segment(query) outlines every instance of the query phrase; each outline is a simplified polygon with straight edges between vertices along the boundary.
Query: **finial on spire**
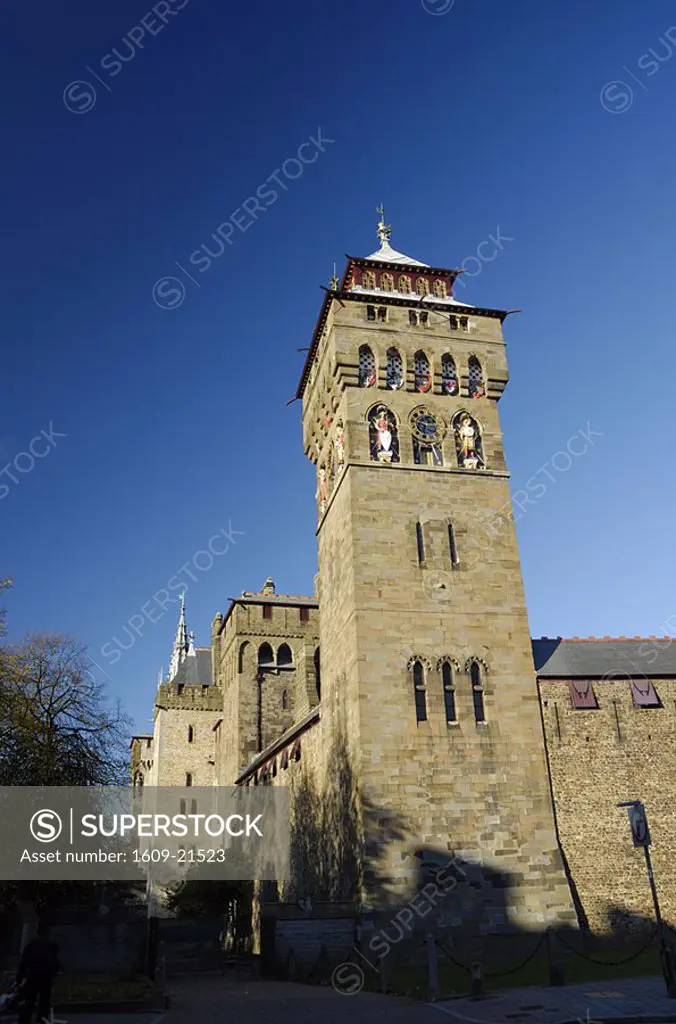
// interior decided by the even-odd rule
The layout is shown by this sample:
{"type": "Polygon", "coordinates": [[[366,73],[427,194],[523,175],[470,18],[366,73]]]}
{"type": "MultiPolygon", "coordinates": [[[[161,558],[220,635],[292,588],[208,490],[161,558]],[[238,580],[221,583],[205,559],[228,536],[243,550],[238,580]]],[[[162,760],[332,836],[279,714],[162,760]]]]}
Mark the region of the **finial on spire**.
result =
{"type": "Polygon", "coordinates": [[[175,638],[169,670],[169,681],[173,680],[177,672],[187,653],[189,644],[186,626],[185,607],[185,590],[181,595],[181,603],[179,621],[175,638]]]}
{"type": "Polygon", "coordinates": [[[377,234],[382,246],[384,246],[388,243],[392,233],[392,226],[385,223],[385,216],[384,205],[382,202],[376,207],[376,211],[380,216],[380,220],[377,226],[377,234]]]}
{"type": "Polygon", "coordinates": [[[339,278],[336,272],[336,264],[334,261],[333,268],[333,274],[330,278],[329,283],[329,289],[332,291],[337,291],[339,286],[339,278]]]}

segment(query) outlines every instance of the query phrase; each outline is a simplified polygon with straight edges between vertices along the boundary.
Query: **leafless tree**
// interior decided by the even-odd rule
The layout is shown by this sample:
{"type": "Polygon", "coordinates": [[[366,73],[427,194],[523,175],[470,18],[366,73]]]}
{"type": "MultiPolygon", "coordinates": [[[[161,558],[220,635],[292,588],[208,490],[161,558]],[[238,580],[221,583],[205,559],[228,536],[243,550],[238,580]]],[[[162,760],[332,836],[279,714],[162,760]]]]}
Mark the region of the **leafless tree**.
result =
{"type": "Polygon", "coordinates": [[[131,724],[117,703],[110,706],[103,686],[94,676],[84,647],[72,639],[47,635],[33,635],[14,647],[5,647],[0,656],[0,785],[126,785],[126,740],[131,724]]]}

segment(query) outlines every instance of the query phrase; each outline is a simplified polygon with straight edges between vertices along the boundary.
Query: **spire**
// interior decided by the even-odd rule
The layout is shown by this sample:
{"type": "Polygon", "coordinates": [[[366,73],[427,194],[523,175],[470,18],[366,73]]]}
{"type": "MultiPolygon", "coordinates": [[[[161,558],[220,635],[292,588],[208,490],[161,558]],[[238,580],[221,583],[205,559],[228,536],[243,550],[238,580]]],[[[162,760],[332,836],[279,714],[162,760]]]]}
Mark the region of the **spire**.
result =
{"type": "Polygon", "coordinates": [[[380,249],[369,256],[366,259],[389,263],[395,263],[404,265],[424,267],[428,265],[409,257],[393,249],[390,244],[390,240],[392,233],[392,226],[385,223],[384,205],[381,203],[376,209],[380,216],[380,219],[377,226],[377,234],[380,241],[380,249]]]}
{"type": "Polygon", "coordinates": [[[377,234],[382,247],[389,244],[389,240],[392,233],[392,229],[391,225],[386,225],[385,223],[384,206],[382,202],[375,210],[380,214],[380,220],[377,226],[377,234]]]}
{"type": "Polygon", "coordinates": [[[173,680],[188,650],[189,645],[185,614],[185,593],[181,594],[181,604],[179,620],[173,648],[169,671],[169,681],[173,680]]]}

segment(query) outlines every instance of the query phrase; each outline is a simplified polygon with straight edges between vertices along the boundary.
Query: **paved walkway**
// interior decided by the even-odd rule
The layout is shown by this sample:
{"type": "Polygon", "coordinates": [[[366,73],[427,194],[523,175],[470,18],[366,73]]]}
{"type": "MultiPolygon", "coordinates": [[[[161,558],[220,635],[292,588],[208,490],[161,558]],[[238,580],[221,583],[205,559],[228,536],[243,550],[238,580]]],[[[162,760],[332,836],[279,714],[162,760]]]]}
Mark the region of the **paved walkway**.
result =
{"type": "Polygon", "coordinates": [[[626,1024],[630,1021],[655,1022],[676,1021],[676,1000],[666,997],[664,983],[661,978],[645,978],[599,983],[589,983],[553,988],[535,988],[517,989],[493,995],[481,1000],[455,999],[432,1004],[434,1009],[461,1024],[553,1024],[605,1022],[616,1021],[626,1024]]]}
{"type": "Polygon", "coordinates": [[[386,1020],[388,1024],[444,1024],[431,1005],[412,1000],[361,992],[353,995],[341,995],[330,986],[307,985],[263,980],[229,980],[227,975],[221,979],[212,977],[176,979],[169,984],[170,1007],[162,1024],[272,1024],[374,1024],[386,1020]]]}
{"type": "MultiPolygon", "coordinates": [[[[74,1014],[68,1024],[241,1024],[378,1024],[444,1024],[443,1017],[449,1018],[448,1024],[590,1024],[613,1021],[626,1024],[631,1021],[654,1022],[676,1021],[676,1001],[664,996],[662,979],[634,979],[608,985],[594,983],[560,988],[532,988],[508,991],[480,1000],[454,999],[431,1004],[403,998],[360,992],[349,995],[341,994],[331,987],[296,984],[282,982],[238,979],[234,976],[203,975],[176,979],[170,983],[171,1006],[165,1014],[129,1015],[74,1014]]],[[[68,1019],[68,1013],[56,1015],[68,1019]]]]}

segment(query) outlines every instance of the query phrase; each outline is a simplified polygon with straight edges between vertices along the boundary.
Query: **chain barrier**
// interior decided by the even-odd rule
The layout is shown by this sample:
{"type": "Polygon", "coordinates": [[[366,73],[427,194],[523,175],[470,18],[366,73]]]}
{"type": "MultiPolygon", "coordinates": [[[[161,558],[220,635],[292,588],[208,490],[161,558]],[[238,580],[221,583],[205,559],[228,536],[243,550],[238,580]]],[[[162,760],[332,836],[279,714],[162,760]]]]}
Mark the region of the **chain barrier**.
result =
{"type": "MultiPolygon", "coordinates": [[[[538,940],[533,950],[521,961],[515,966],[505,971],[489,972],[484,973],[484,978],[494,978],[507,976],[516,973],[530,961],[536,954],[547,937],[546,932],[538,940]]],[[[438,946],[451,962],[471,975],[472,969],[458,961],[448,952],[441,942],[437,942],[438,946]]]]}
{"type": "Polygon", "coordinates": [[[460,968],[465,971],[469,974],[471,974],[471,969],[467,967],[463,964],[458,961],[449,953],[441,942],[437,940],[436,944],[450,961],[460,968]]]}
{"type": "Polygon", "coordinates": [[[309,982],[315,975],[318,971],[323,958],[324,951],[322,946],[320,948],[319,956],[315,965],[309,972],[305,977],[305,981],[309,982]]]}
{"type": "Polygon", "coordinates": [[[491,972],[486,972],[484,975],[485,978],[494,978],[508,976],[518,972],[522,968],[531,961],[547,938],[547,934],[545,933],[539,938],[535,947],[529,955],[516,966],[505,971],[491,972]]]}
{"type": "Polygon", "coordinates": [[[629,962],[635,959],[647,950],[654,942],[659,930],[655,928],[648,942],[637,951],[634,952],[627,957],[619,960],[601,960],[585,954],[578,950],[559,933],[555,934],[564,946],[583,959],[600,966],[619,966],[629,962]]]}

